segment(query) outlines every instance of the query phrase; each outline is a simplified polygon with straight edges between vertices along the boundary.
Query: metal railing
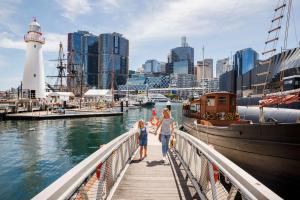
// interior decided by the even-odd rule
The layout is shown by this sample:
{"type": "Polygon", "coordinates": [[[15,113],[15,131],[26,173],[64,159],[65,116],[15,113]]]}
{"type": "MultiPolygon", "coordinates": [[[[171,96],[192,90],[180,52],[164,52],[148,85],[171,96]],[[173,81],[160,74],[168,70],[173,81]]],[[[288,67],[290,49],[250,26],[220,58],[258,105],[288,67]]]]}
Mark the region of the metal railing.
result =
{"type": "Polygon", "coordinates": [[[32,199],[34,200],[57,199],[106,199],[109,195],[115,183],[127,164],[131,159],[138,147],[137,141],[138,137],[136,129],[132,128],[129,132],[123,134],[102,147],[77,165],[41,192],[32,199]]]}
{"type": "Polygon", "coordinates": [[[201,199],[234,199],[238,196],[238,199],[281,199],[280,197],[235,164],[208,145],[196,138],[186,133],[176,129],[175,134],[176,139],[175,152],[174,150],[176,156],[184,168],[189,178],[193,184],[197,192],[201,199]]]}
{"type": "MultiPolygon", "coordinates": [[[[257,180],[225,157],[203,142],[187,133],[175,129],[176,144],[174,150],[175,159],[180,162],[198,194],[201,199],[237,199],[275,199],[282,199],[257,180]]],[[[137,129],[133,128],[130,131],[118,137],[99,149],[90,156],[81,162],[37,195],[33,198],[34,200],[47,199],[109,199],[112,195],[127,167],[138,147],[138,138],[137,129]]]]}

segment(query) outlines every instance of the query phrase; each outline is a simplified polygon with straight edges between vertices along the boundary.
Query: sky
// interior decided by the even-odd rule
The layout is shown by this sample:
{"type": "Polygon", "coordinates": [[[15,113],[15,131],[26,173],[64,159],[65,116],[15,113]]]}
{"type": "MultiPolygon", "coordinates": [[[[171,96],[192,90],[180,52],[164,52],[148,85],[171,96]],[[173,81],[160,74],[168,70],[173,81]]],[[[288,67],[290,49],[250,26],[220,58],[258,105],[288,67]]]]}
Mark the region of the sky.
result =
{"type": "MultiPolygon", "coordinates": [[[[186,36],[189,46],[194,47],[195,62],[202,59],[202,46],[206,47],[204,53],[205,58],[213,58],[215,64],[218,59],[229,57],[238,50],[250,47],[256,50],[261,55],[274,12],[277,1],[273,0],[51,0],[41,0],[37,1],[31,0],[0,0],[0,90],[5,90],[19,85],[23,75],[26,46],[23,38],[27,31],[29,24],[35,16],[47,41],[43,47],[43,53],[45,69],[45,75],[56,75],[56,63],[50,60],[57,59],[59,41],[63,42],[64,49],[67,50],[67,33],[79,30],[85,30],[97,35],[104,33],[119,32],[130,41],[129,68],[135,70],[143,64],[147,59],[154,59],[165,62],[170,49],[180,46],[182,36],[186,36]]],[[[288,48],[293,48],[299,46],[300,36],[300,1],[293,1],[293,10],[291,17],[289,33],[288,48]]],[[[282,39],[279,45],[283,44],[282,39]]],[[[46,81],[51,82],[47,77],[46,81]]]]}

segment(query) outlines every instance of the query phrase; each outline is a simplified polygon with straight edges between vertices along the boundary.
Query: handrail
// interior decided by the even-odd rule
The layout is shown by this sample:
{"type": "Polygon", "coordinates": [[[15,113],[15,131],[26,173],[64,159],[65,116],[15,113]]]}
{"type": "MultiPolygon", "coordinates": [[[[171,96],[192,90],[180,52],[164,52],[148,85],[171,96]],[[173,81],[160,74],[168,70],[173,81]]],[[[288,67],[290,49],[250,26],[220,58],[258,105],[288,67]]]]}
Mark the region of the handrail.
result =
{"type": "MultiPolygon", "coordinates": [[[[78,164],[42,191],[33,198],[33,200],[58,199],[66,199],[70,198],[83,187],[89,179],[96,175],[97,166],[103,166],[101,170],[99,167],[99,173],[102,172],[101,177],[96,177],[99,179],[99,183],[101,179],[107,187],[107,182],[109,182],[110,190],[115,180],[138,147],[136,142],[137,140],[136,129],[132,128],[131,130],[121,135],[105,145],[85,159],[78,164]],[[123,159],[123,161],[118,161],[123,159]]],[[[106,192],[105,196],[107,196],[110,191],[104,191],[106,192]]]]}
{"type": "MultiPolygon", "coordinates": [[[[208,196],[208,188],[213,199],[217,199],[221,195],[222,197],[231,195],[231,198],[235,196],[238,191],[245,199],[281,199],[280,197],[252,176],[210,146],[198,139],[180,130],[175,130],[176,143],[175,152],[179,156],[181,161],[186,167],[192,175],[192,179],[196,181],[201,190],[199,196],[208,196]],[[230,191],[219,193],[220,189],[216,188],[216,183],[213,174],[217,168],[218,174],[222,174],[228,184],[232,186],[230,191]]],[[[218,181],[218,188],[225,188],[221,185],[224,181],[218,181]]]]}

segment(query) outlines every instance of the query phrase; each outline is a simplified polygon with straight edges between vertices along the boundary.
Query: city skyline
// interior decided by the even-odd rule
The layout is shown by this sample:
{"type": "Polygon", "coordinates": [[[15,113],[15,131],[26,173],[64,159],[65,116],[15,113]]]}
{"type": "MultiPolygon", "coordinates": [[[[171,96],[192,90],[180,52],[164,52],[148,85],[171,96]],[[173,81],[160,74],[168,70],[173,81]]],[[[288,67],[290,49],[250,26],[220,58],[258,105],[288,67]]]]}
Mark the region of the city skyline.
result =
{"type": "MultiPolygon", "coordinates": [[[[261,53],[273,13],[275,2],[270,0],[257,0],[244,2],[224,0],[217,3],[212,3],[206,0],[200,1],[193,0],[163,1],[156,1],[155,4],[146,1],[132,2],[121,0],[110,1],[106,0],[93,1],[83,0],[68,0],[48,2],[34,2],[19,0],[12,2],[5,0],[0,2],[1,13],[0,20],[0,91],[18,86],[22,78],[25,61],[25,44],[23,37],[33,16],[37,17],[37,21],[41,24],[42,30],[46,39],[46,43],[43,48],[44,53],[45,75],[56,75],[56,63],[48,60],[57,58],[59,42],[63,41],[65,53],[67,49],[67,33],[79,30],[86,30],[98,36],[102,33],[113,32],[121,32],[130,42],[129,68],[135,70],[147,60],[153,58],[165,62],[170,49],[180,46],[180,36],[188,37],[189,45],[195,49],[195,63],[203,58],[201,48],[205,45],[205,58],[213,58],[215,61],[229,56],[239,50],[250,47],[261,53]]],[[[298,46],[293,28],[293,17],[297,26],[300,15],[297,11],[300,7],[300,2],[294,2],[292,20],[290,31],[290,39],[288,43],[288,49],[298,46]]],[[[296,30],[300,29],[299,24],[296,30]]]]}

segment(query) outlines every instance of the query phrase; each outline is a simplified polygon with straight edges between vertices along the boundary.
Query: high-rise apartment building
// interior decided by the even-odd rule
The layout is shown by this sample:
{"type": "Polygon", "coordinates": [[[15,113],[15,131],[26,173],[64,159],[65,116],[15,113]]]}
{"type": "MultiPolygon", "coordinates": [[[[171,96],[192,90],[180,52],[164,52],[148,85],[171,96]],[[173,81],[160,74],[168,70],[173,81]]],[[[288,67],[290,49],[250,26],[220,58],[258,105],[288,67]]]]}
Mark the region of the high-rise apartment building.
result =
{"type": "Polygon", "coordinates": [[[98,72],[99,70],[98,87],[101,89],[110,89],[112,85],[116,89],[118,85],[125,85],[128,76],[129,60],[128,55],[129,57],[129,41],[120,34],[118,33],[106,33],[99,36],[99,46],[98,50],[99,54],[98,59],[98,72]]]}
{"type": "Polygon", "coordinates": [[[213,59],[204,59],[204,67],[203,65],[203,61],[198,61],[196,67],[196,77],[197,81],[201,81],[203,78],[206,79],[212,79],[213,77],[213,59]],[[203,74],[204,72],[204,76],[203,74]]]}

